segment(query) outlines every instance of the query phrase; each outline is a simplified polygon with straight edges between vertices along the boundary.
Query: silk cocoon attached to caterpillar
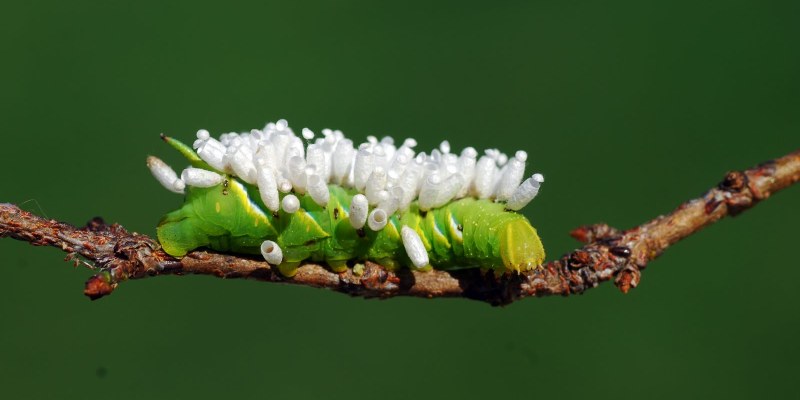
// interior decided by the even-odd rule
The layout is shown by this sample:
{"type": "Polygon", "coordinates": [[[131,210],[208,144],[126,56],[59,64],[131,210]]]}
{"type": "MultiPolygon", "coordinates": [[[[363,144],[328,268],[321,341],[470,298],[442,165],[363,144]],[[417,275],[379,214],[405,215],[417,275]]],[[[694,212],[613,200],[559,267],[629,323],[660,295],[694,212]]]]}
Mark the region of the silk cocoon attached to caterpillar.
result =
{"type": "Polygon", "coordinates": [[[372,138],[357,147],[339,131],[322,130],[323,137],[314,140],[314,133],[304,127],[301,138],[295,135],[284,119],[248,133],[225,133],[217,141],[205,130],[199,130],[192,148],[166,135],[163,139],[187,158],[191,165],[179,175],[160,159],[150,156],[146,163],[157,180],[170,191],[185,194],[184,206],[164,216],[157,228],[158,239],[166,252],[179,258],[194,249],[204,247],[223,252],[260,254],[286,276],[293,276],[302,261],[325,262],[333,271],[344,271],[349,263],[371,260],[390,268],[406,267],[419,270],[479,267],[492,270],[497,274],[524,271],[539,267],[546,256],[539,237],[527,218],[516,212],[529,203],[538,193],[543,177],[538,173],[523,181],[527,154],[520,150],[511,158],[493,148],[479,158],[476,149],[468,147],[458,155],[451,153],[447,140],[429,154],[415,152],[416,140],[407,138],[398,148],[391,137],[372,138]]]}

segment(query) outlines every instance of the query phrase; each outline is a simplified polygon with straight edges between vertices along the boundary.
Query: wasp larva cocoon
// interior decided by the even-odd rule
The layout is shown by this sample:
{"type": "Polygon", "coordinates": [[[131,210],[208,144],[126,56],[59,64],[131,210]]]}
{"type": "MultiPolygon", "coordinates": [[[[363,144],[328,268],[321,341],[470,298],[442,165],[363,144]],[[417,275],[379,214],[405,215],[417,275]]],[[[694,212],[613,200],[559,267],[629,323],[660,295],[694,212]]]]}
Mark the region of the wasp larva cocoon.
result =
{"type": "Polygon", "coordinates": [[[429,210],[434,207],[440,195],[441,189],[440,185],[441,183],[441,179],[438,174],[431,174],[423,183],[418,200],[420,210],[425,211],[429,210]]]}
{"type": "Polygon", "coordinates": [[[199,168],[190,167],[182,170],[181,178],[186,185],[198,187],[212,187],[221,184],[223,180],[222,176],[215,172],[199,168]]]}
{"type": "Polygon", "coordinates": [[[356,194],[352,199],[350,205],[350,222],[352,227],[356,229],[361,229],[365,224],[367,219],[368,213],[368,201],[366,197],[362,194],[356,194]]]}
{"type": "Polygon", "coordinates": [[[443,141],[442,141],[439,147],[439,150],[442,152],[440,153],[446,154],[450,153],[451,147],[449,141],[445,140],[443,141]]]}
{"type": "Polygon", "coordinates": [[[376,231],[382,230],[388,222],[388,217],[387,212],[379,208],[375,208],[369,215],[367,224],[371,230],[376,231]]]}
{"type": "Polygon", "coordinates": [[[261,198],[267,208],[273,212],[278,212],[280,208],[280,201],[277,182],[275,178],[273,170],[270,168],[263,168],[258,171],[257,184],[261,198]]]}
{"type": "MultiPolygon", "coordinates": [[[[516,157],[510,159],[504,168],[503,174],[501,175],[496,187],[495,194],[496,200],[501,201],[507,200],[513,193],[520,184],[524,175],[525,162],[518,157],[516,157]]],[[[528,157],[525,153],[524,158],[528,157]]]]}
{"type": "Polygon", "coordinates": [[[380,192],[385,188],[387,181],[387,175],[385,170],[381,167],[376,167],[372,172],[366,183],[365,190],[364,192],[368,200],[370,205],[377,205],[380,200],[380,192]]]}
{"type": "Polygon", "coordinates": [[[299,199],[295,195],[289,194],[285,196],[281,202],[282,209],[287,213],[292,214],[298,211],[300,207],[299,199]]]}
{"type": "Polygon", "coordinates": [[[363,191],[368,179],[372,172],[374,165],[373,154],[366,144],[362,144],[356,154],[354,169],[355,188],[360,191],[363,191]]]}
{"type": "Polygon", "coordinates": [[[401,230],[401,236],[404,248],[413,265],[418,269],[427,266],[429,263],[429,257],[421,238],[417,231],[407,226],[403,226],[401,230]]]}
{"type": "Polygon", "coordinates": [[[209,138],[203,142],[197,150],[198,156],[210,166],[219,171],[224,171],[226,165],[225,161],[226,147],[214,138],[209,138]]]}
{"type": "Polygon", "coordinates": [[[313,131],[312,131],[308,128],[303,128],[302,130],[302,134],[303,138],[307,140],[311,140],[313,139],[315,135],[313,131]]]}
{"type": "Polygon", "coordinates": [[[348,139],[343,139],[337,143],[332,159],[332,175],[334,179],[334,183],[343,184],[351,168],[355,152],[352,141],[348,139]]]}
{"type": "Polygon", "coordinates": [[[477,161],[475,173],[474,189],[476,197],[480,199],[486,199],[491,196],[494,188],[492,186],[496,172],[496,167],[495,160],[491,157],[487,155],[483,156],[477,161]]]}
{"type": "Polygon", "coordinates": [[[537,173],[523,182],[514,192],[506,204],[507,209],[516,211],[522,209],[536,197],[539,191],[541,185],[544,181],[544,177],[540,174],[537,173]]]}
{"type": "Polygon", "coordinates": [[[297,192],[301,194],[305,193],[307,181],[306,164],[305,160],[299,156],[293,156],[289,161],[287,172],[288,172],[288,178],[291,183],[293,189],[297,192]]]}
{"type": "Polygon", "coordinates": [[[267,262],[272,265],[277,265],[282,262],[283,256],[282,250],[279,245],[275,242],[271,240],[266,240],[261,244],[260,249],[262,255],[267,262]]]}
{"type": "Polygon", "coordinates": [[[327,184],[320,175],[316,174],[308,176],[308,193],[317,204],[324,207],[328,204],[330,197],[327,184]]]}
{"type": "Polygon", "coordinates": [[[176,172],[169,166],[157,157],[149,156],[147,159],[147,165],[153,175],[160,184],[167,189],[173,192],[182,194],[184,191],[180,184],[176,183],[179,179],[176,172]]]}
{"type": "Polygon", "coordinates": [[[435,199],[432,208],[436,208],[441,207],[452,200],[464,185],[464,178],[458,173],[454,173],[442,182],[435,195],[435,199]]]}

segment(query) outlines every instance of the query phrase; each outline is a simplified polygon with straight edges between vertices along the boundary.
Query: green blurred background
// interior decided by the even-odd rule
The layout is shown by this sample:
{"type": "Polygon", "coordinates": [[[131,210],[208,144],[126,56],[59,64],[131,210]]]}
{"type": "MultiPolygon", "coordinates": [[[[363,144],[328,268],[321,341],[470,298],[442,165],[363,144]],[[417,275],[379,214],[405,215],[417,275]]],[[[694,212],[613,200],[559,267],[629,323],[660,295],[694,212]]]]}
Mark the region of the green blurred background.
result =
{"type": "MultiPolygon", "coordinates": [[[[190,141],[198,128],[220,132],[263,127],[265,122],[286,117],[294,128],[337,128],[359,141],[370,135],[414,136],[426,150],[446,138],[456,147],[527,149],[531,166],[548,177],[541,195],[525,212],[539,229],[552,259],[578,245],[566,233],[578,225],[602,221],[628,228],[669,210],[717,183],[727,170],[745,168],[796,149],[800,140],[800,3],[791,1],[535,2],[378,4],[352,1],[248,5],[189,2],[30,2],[3,5],[0,14],[0,118],[2,135],[0,200],[21,204],[28,210],[79,225],[97,215],[151,236],[159,217],[182,201],[158,186],[143,164],[152,153],[180,167],[183,161],[157,138],[163,132],[190,141]]],[[[591,396],[595,398],[758,397],[796,395],[800,326],[797,259],[800,188],[794,187],[735,219],[725,220],[671,248],[645,271],[640,287],[623,296],[609,283],[582,296],[525,300],[502,309],[464,300],[397,299],[365,301],[318,289],[201,277],[163,277],[123,283],[114,295],[92,303],[80,293],[89,272],[62,262],[63,252],[0,239],[0,398],[486,398],[591,396]]]]}

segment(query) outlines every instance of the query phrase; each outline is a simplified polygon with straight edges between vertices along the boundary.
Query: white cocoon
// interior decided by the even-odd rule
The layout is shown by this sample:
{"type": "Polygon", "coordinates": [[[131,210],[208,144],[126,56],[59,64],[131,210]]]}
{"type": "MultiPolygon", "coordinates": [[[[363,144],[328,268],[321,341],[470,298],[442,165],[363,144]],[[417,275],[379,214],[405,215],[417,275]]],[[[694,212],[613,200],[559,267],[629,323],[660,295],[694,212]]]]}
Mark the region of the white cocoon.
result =
{"type": "Polygon", "coordinates": [[[437,208],[442,206],[454,198],[464,185],[464,178],[458,173],[451,175],[440,184],[436,194],[436,198],[431,208],[437,208]]]}
{"type": "Polygon", "coordinates": [[[349,217],[352,227],[356,229],[361,229],[365,224],[367,219],[368,213],[368,201],[366,197],[362,194],[356,194],[351,200],[349,217]]]}
{"type": "Polygon", "coordinates": [[[275,157],[275,166],[281,166],[285,165],[286,157],[286,150],[289,143],[290,138],[286,133],[281,133],[272,135],[271,140],[273,144],[273,153],[275,157]]]}
{"type": "Polygon", "coordinates": [[[220,184],[223,180],[222,176],[215,172],[210,171],[203,169],[191,167],[182,170],[181,178],[187,186],[188,185],[198,187],[212,187],[220,184]]]}
{"type": "Polygon", "coordinates": [[[368,223],[369,228],[374,231],[378,231],[384,228],[388,221],[388,217],[387,212],[379,208],[376,208],[369,214],[368,223]]]}
{"type": "Polygon", "coordinates": [[[401,235],[404,247],[413,265],[417,268],[423,268],[429,264],[429,259],[428,254],[418,233],[413,229],[407,226],[403,226],[401,230],[401,235]]]}
{"type": "Polygon", "coordinates": [[[442,141],[439,147],[440,151],[444,154],[446,154],[450,153],[451,147],[449,141],[445,140],[443,141],[442,141]]]}
{"type": "Polygon", "coordinates": [[[316,174],[308,176],[308,193],[317,204],[323,207],[327,205],[330,199],[330,194],[326,183],[320,175],[316,174]]]}
{"type": "Polygon", "coordinates": [[[366,182],[366,186],[364,192],[368,200],[370,205],[376,205],[380,201],[380,197],[379,193],[385,188],[387,181],[387,174],[384,168],[380,167],[376,167],[366,182]]]}
{"type": "Polygon", "coordinates": [[[382,200],[378,205],[378,208],[383,209],[389,215],[393,215],[397,211],[404,196],[404,190],[400,187],[395,186],[391,188],[388,192],[387,198],[382,200]]]}
{"type": "Polygon", "coordinates": [[[175,182],[180,181],[175,171],[160,159],[150,155],[147,159],[147,165],[156,180],[169,191],[182,194],[185,191],[179,186],[182,185],[175,182]]]}
{"type": "Polygon", "coordinates": [[[197,139],[202,140],[208,140],[210,138],[210,134],[208,130],[202,129],[201,129],[197,131],[196,135],[197,139]]]}
{"type": "Polygon", "coordinates": [[[353,157],[355,153],[353,146],[353,142],[349,139],[343,139],[337,143],[332,159],[332,174],[335,182],[339,184],[343,183],[350,171],[353,161],[353,157]]]}
{"type": "Polygon", "coordinates": [[[278,244],[271,240],[267,240],[261,244],[260,249],[262,255],[267,262],[272,265],[279,265],[282,261],[282,250],[278,244]]]}
{"type": "Polygon", "coordinates": [[[175,192],[180,193],[184,193],[186,184],[185,183],[182,179],[176,179],[173,183],[173,188],[175,192]]]}
{"type": "Polygon", "coordinates": [[[456,195],[457,198],[463,198],[468,194],[474,180],[477,161],[477,152],[473,147],[469,147],[463,150],[458,161],[458,171],[464,178],[464,183],[462,187],[456,195]]]}
{"type": "Polygon", "coordinates": [[[254,163],[252,157],[252,153],[248,147],[244,146],[240,146],[233,151],[232,153],[229,151],[227,160],[233,171],[237,176],[246,182],[254,185],[256,182],[257,175],[254,163]]]}
{"type": "Polygon", "coordinates": [[[268,167],[274,170],[278,169],[278,165],[276,163],[276,157],[274,151],[274,146],[270,143],[263,143],[263,142],[259,144],[254,157],[254,160],[257,167],[268,167]]]}
{"type": "Polygon", "coordinates": [[[402,188],[403,192],[403,196],[398,205],[399,209],[404,210],[408,209],[411,202],[416,198],[422,175],[422,168],[415,163],[411,165],[406,170],[400,179],[398,186],[402,188]]]}
{"type": "Polygon", "coordinates": [[[291,182],[287,179],[282,176],[284,175],[280,175],[276,178],[278,189],[281,193],[288,193],[292,190],[292,186],[291,182]]]}
{"type": "Polygon", "coordinates": [[[258,172],[257,183],[262,201],[270,211],[275,212],[279,211],[280,207],[280,202],[277,183],[272,169],[267,167],[260,169],[258,172]]]}
{"type": "Polygon", "coordinates": [[[376,167],[386,167],[388,157],[386,152],[383,146],[379,144],[374,147],[373,152],[373,165],[376,167]]]}
{"type": "Polygon", "coordinates": [[[197,153],[200,158],[212,167],[220,171],[225,171],[225,159],[226,147],[214,138],[209,138],[197,149],[197,153]]]}
{"type": "Polygon", "coordinates": [[[475,194],[478,198],[483,199],[489,198],[492,195],[494,188],[493,184],[496,168],[494,159],[488,156],[482,156],[477,162],[475,172],[474,188],[475,194]]]}
{"type": "Polygon", "coordinates": [[[374,164],[373,153],[367,148],[360,148],[356,155],[354,167],[354,181],[356,189],[360,191],[363,191],[366,185],[368,179],[372,172],[374,164]]]}
{"type": "Polygon", "coordinates": [[[504,171],[497,184],[495,192],[495,198],[500,201],[509,199],[520,184],[524,175],[525,166],[525,162],[515,157],[509,160],[507,165],[505,166],[504,171]]]}
{"type": "Polygon", "coordinates": [[[441,180],[438,175],[435,174],[430,176],[424,181],[420,192],[418,201],[420,210],[425,211],[435,207],[438,198],[439,198],[441,190],[440,183],[441,185],[441,180]]]}
{"type": "Polygon", "coordinates": [[[284,197],[281,203],[282,207],[285,212],[290,214],[294,213],[298,211],[300,207],[299,199],[293,194],[289,194],[284,197]]]}
{"type": "Polygon", "coordinates": [[[312,144],[307,147],[306,164],[307,167],[313,166],[315,169],[317,174],[319,174],[323,177],[327,177],[325,157],[322,145],[316,144],[312,144]]]}
{"type": "Polygon", "coordinates": [[[305,160],[299,156],[295,156],[289,159],[288,170],[288,178],[295,190],[299,193],[305,193],[307,183],[306,168],[305,160]]]}
{"type": "Polygon", "coordinates": [[[535,174],[530,178],[526,179],[514,192],[506,204],[507,209],[515,211],[523,208],[536,197],[539,191],[541,184],[544,180],[542,174],[535,174]]]}

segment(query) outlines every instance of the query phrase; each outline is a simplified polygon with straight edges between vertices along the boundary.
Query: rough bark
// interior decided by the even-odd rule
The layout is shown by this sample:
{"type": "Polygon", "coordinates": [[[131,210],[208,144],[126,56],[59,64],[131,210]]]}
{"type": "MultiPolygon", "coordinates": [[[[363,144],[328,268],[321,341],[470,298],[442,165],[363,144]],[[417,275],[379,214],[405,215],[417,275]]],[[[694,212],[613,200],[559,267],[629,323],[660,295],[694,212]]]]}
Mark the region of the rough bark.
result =
{"type": "Polygon", "coordinates": [[[396,296],[441,297],[461,297],[484,301],[494,305],[504,305],[525,297],[577,294],[596,286],[602,281],[611,280],[625,293],[639,283],[642,269],[671,245],[725,216],[739,214],[778,191],[800,181],[800,150],[747,170],[727,173],[723,181],[699,198],[688,201],[669,214],[661,216],[632,229],[621,231],[605,225],[584,226],[573,231],[572,236],[585,243],[583,247],[545,264],[539,269],[516,275],[495,276],[475,269],[423,272],[404,270],[394,272],[369,261],[362,268],[350,268],[342,273],[335,273],[321,265],[310,263],[301,266],[295,278],[285,278],[263,260],[204,251],[195,251],[178,260],[162,251],[157,242],[147,236],[128,232],[119,224],[107,225],[98,217],[81,228],[36,216],[11,204],[0,204],[0,237],[10,237],[39,246],[56,246],[68,253],[67,259],[82,262],[97,272],[86,283],[84,292],[90,299],[97,299],[111,293],[121,281],[168,274],[195,274],[212,275],[223,278],[245,278],[326,288],[356,296],[386,298],[396,296]]]}

